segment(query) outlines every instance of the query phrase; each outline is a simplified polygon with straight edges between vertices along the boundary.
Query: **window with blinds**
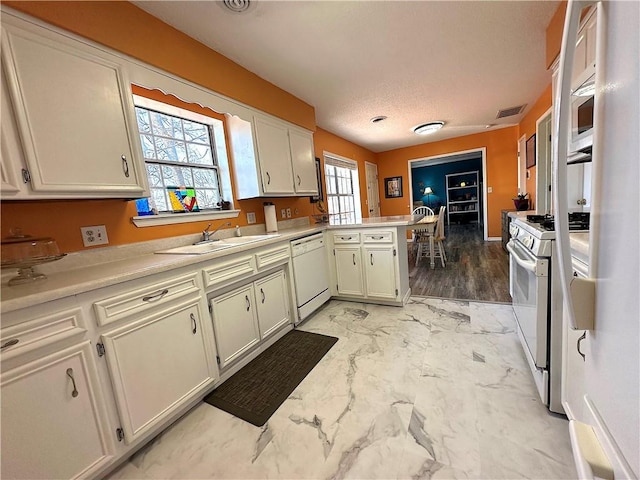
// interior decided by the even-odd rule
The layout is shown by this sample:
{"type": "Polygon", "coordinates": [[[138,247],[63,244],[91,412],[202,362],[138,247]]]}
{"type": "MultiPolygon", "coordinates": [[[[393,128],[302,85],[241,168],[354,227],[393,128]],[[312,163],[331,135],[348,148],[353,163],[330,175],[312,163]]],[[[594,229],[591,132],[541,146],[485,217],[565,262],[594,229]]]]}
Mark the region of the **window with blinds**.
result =
{"type": "Polygon", "coordinates": [[[331,224],[352,224],[361,221],[361,214],[358,177],[357,163],[331,156],[325,155],[325,178],[327,194],[327,205],[329,213],[329,220],[331,224]]]}

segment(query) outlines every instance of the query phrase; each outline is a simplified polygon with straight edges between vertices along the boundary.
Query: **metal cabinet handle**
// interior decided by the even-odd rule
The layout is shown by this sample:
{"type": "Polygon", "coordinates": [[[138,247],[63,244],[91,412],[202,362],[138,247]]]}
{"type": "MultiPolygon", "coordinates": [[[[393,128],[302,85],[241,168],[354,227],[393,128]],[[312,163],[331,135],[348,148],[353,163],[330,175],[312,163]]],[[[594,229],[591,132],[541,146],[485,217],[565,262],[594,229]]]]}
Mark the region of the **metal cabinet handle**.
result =
{"type": "Polygon", "coordinates": [[[372,252],[370,255],[370,262],[373,267],[374,264],[374,258],[372,252]]]}
{"type": "Polygon", "coordinates": [[[342,236],[340,237],[343,241],[350,240],[353,238],[351,236],[347,237],[342,236]]]}
{"type": "Polygon", "coordinates": [[[576,345],[577,350],[580,355],[582,356],[584,362],[586,360],[586,356],[581,351],[581,343],[586,337],[586,330],[578,339],[576,345]]]}
{"type": "Polygon", "coordinates": [[[66,375],[71,379],[73,387],[72,396],[72,397],[76,398],[79,394],[78,392],[73,374],[73,369],[69,367],[66,371],[66,375]]]}
{"type": "Polygon", "coordinates": [[[25,184],[30,182],[31,178],[30,174],[28,170],[24,168],[21,169],[21,170],[23,181],[25,184]]]}
{"type": "Polygon", "coordinates": [[[262,298],[261,303],[265,304],[265,294],[262,288],[260,290],[262,298]]]}
{"type": "Polygon", "coordinates": [[[195,334],[197,333],[197,322],[194,314],[192,313],[191,312],[190,316],[192,323],[192,333],[195,334]]]}
{"type": "Polygon", "coordinates": [[[129,171],[128,162],[125,155],[122,155],[121,157],[122,161],[122,165],[125,177],[127,177],[128,178],[130,176],[129,171]]]}
{"type": "Polygon", "coordinates": [[[270,176],[269,172],[266,172],[267,178],[267,183],[269,186],[270,182],[270,176]]]}
{"type": "Polygon", "coordinates": [[[19,339],[11,339],[0,346],[0,350],[4,350],[4,349],[12,346],[17,344],[19,341],[19,339]]]}
{"type": "Polygon", "coordinates": [[[298,186],[302,185],[301,184],[301,177],[298,175],[296,175],[298,180],[298,186]]]}
{"type": "Polygon", "coordinates": [[[385,237],[383,236],[372,236],[372,239],[375,240],[381,240],[385,237]]]}
{"type": "Polygon", "coordinates": [[[158,292],[151,295],[145,296],[141,299],[145,302],[153,302],[159,300],[166,295],[169,291],[168,289],[164,289],[164,290],[158,292]]]}
{"type": "Polygon", "coordinates": [[[246,304],[247,304],[246,310],[249,311],[251,306],[250,301],[247,295],[245,295],[246,304]]]}
{"type": "Polygon", "coordinates": [[[356,265],[356,258],[355,254],[356,253],[352,254],[353,258],[353,265],[356,265]]]}

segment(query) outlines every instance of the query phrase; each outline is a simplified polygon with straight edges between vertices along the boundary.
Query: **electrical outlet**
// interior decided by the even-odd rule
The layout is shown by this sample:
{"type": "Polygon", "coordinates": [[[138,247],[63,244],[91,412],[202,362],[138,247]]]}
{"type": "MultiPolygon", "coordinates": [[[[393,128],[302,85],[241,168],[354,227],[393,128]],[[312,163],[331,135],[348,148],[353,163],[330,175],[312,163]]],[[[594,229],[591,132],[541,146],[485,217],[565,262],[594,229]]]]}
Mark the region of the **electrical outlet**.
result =
{"type": "Polygon", "coordinates": [[[492,193],[492,187],[487,187],[487,193],[492,193]]]}
{"type": "Polygon", "coordinates": [[[255,212],[248,212],[247,215],[247,223],[250,224],[255,224],[256,222],[256,217],[255,212]]]}
{"type": "Polygon", "coordinates": [[[103,224],[98,226],[81,227],[81,232],[84,246],[87,247],[99,245],[105,245],[109,243],[106,228],[103,224]]]}
{"type": "Polygon", "coordinates": [[[284,218],[282,219],[286,218],[286,211],[285,209],[281,209],[281,218],[284,218]]]}
{"type": "Polygon", "coordinates": [[[292,215],[291,208],[287,208],[286,211],[286,216],[287,218],[291,218],[292,215]]]}

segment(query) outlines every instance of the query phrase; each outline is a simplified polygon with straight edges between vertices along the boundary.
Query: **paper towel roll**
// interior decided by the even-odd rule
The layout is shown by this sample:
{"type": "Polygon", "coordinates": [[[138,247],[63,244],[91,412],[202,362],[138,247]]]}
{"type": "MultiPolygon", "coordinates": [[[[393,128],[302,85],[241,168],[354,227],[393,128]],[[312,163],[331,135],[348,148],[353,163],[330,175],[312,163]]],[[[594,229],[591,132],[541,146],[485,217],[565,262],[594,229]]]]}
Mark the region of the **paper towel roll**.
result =
{"type": "Polygon", "coordinates": [[[277,218],[275,205],[269,203],[265,203],[264,205],[266,232],[277,232],[277,218]]]}

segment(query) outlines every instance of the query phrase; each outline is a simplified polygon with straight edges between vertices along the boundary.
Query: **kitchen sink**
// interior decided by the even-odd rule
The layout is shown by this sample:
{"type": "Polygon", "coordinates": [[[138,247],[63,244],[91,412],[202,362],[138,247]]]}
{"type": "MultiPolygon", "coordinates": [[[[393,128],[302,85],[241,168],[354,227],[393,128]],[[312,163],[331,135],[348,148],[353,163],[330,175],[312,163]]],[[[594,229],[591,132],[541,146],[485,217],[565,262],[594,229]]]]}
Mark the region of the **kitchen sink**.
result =
{"type": "Polygon", "coordinates": [[[217,240],[216,242],[205,243],[185,246],[154,252],[160,254],[171,254],[194,255],[201,255],[228,248],[234,246],[217,240]]]}
{"type": "Polygon", "coordinates": [[[219,240],[222,242],[229,245],[239,245],[268,239],[273,238],[280,236],[279,234],[265,234],[261,235],[250,235],[238,237],[231,237],[219,240]]]}

